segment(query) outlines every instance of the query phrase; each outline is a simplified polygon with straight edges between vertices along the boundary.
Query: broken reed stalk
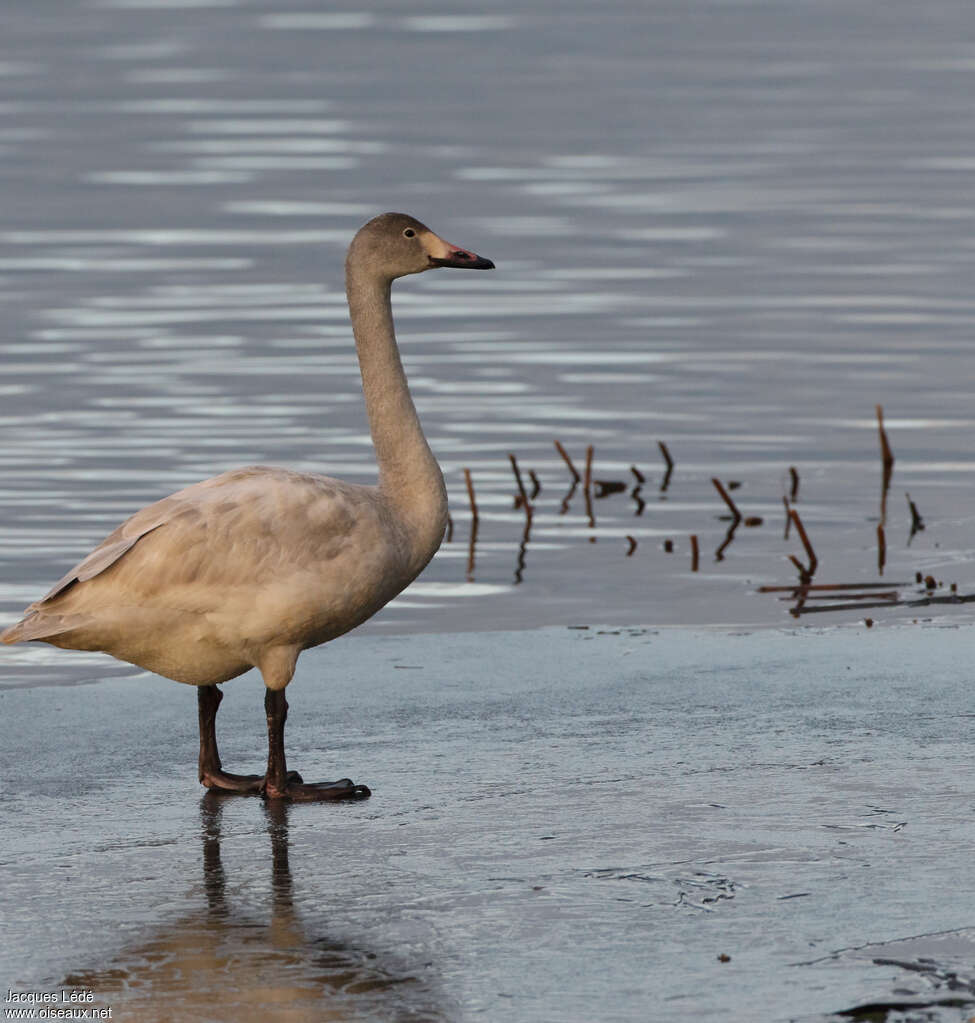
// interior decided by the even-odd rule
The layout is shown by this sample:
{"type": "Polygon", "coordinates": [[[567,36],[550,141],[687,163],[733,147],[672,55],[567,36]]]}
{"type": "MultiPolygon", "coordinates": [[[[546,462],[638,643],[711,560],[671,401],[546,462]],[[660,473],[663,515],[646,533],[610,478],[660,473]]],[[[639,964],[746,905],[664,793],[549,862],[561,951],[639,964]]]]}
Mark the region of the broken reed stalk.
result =
{"type": "Polygon", "coordinates": [[[699,552],[698,539],[697,535],[690,535],[691,555],[691,572],[697,572],[699,567],[699,552]]]}
{"type": "Polygon", "coordinates": [[[814,584],[774,585],[763,585],[758,588],[758,592],[764,593],[781,592],[793,592],[798,589],[809,591],[833,591],[860,590],[889,587],[893,586],[902,587],[909,585],[909,583],[880,582],[876,583],[864,582],[827,584],[826,583],[814,584]]]}
{"type": "Polygon", "coordinates": [[[667,467],[661,483],[660,489],[661,493],[667,490],[675,464],[671,456],[667,445],[662,441],[658,441],[658,447],[665,462],[667,467]]]}
{"type": "Polygon", "coordinates": [[[572,461],[565,449],[559,441],[555,439],[554,445],[566,464],[576,483],[580,482],[581,478],[572,461]]]}
{"type": "Polygon", "coordinates": [[[625,539],[627,540],[629,545],[626,554],[627,557],[632,556],[638,545],[637,540],[631,535],[626,535],[625,539]]]}
{"type": "Polygon", "coordinates": [[[890,447],[883,420],[883,411],[882,406],[878,404],[876,407],[876,411],[883,466],[884,470],[884,477],[888,484],[892,471],[895,460],[890,447]]]}
{"type": "Polygon", "coordinates": [[[534,470],[529,470],[529,476],[532,482],[532,491],[528,498],[533,502],[540,492],[542,487],[537,475],[534,470]]]}
{"type": "Polygon", "coordinates": [[[724,556],[724,552],[733,541],[737,529],[740,523],[740,519],[732,521],[729,526],[724,539],[715,552],[715,561],[722,561],[724,556]]]}
{"type": "Polygon", "coordinates": [[[734,523],[736,524],[740,522],[742,518],[741,514],[736,505],[718,478],[712,478],[712,482],[716,489],[731,511],[734,523]]]}
{"type": "Polygon", "coordinates": [[[925,525],[916,505],[911,498],[909,493],[906,493],[906,498],[908,502],[911,515],[911,529],[910,534],[912,538],[916,533],[925,530],[925,525]]]}
{"type": "Polygon", "coordinates": [[[790,466],[789,471],[791,479],[791,487],[789,499],[793,503],[797,500],[800,481],[798,472],[794,466],[790,466]]]}
{"type": "Polygon", "coordinates": [[[790,510],[790,515],[798,533],[809,560],[807,574],[810,580],[815,573],[818,564],[818,560],[810,542],[801,519],[797,511],[794,508],[790,510]]]}
{"type": "MultiPolygon", "coordinates": [[[[595,528],[595,518],[593,509],[592,492],[592,466],[594,449],[592,445],[588,445],[586,451],[586,459],[584,481],[583,486],[587,512],[590,528],[595,528]]],[[[592,543],[595,538],[590,538],[592,543]]]]}
{"type": "Polygon", "coordinates": [[[514,576],[515,584],[520,584],[523,580],[523,575],[525,567],[527,551],[527,547],[530,540],[530,536],[532,521],[531,515],[526,515],[525,526],[519,548],[514,576]]]}
{"type": "Polygon", "coordinates": [[[795,588],[799,590],[804,591],[808,588],[809,576],[808,570],[796,556],[791,554],[787,556],[794,565],[799,573],[801,585],[795,588]]]}
{"type": "Polygon", "coordinates": [[[464,468],[463,471],[466,483],[471,509],[471,527],[469,539],[467,570],[467,581],[472,582],[474,578],[476,544],[479,521],[478,511],[474,493],[474,489],[470,469],[464,468]]]}
{"type": "Polygon", "coordinates": [[[658,447],[666,464],[668,473],[673,470],[675,464],[671,456],[668,448],[665,442],[661,441],[658,441],[658,447]]]}
{"type": "Polygon", "coordinates": [[[454,526],[452,518],[448,510],[447,519],[445,542],[449,543],[452,542],[454,526]]]}
{"type": "Polygon", "coordinates": [[[882,461],[882,489],[880,513],[881,525],[886,523],[886,507],[888,492],[891,481],[894,463],[894,458],[889,443],[883,421],[883,411],[882,406],[878,404],[876,410],[882,461]]]}
{"type": "Polygon", "coordinates": [[[609,480],[601,480],[593,479],[593,483],[595,490],[595,498],[601,499],[613,494],[624,492],[627,484],[623,481],[609,480]]]}
{"type": "MultiPolygon", "coordinates": [[[[533,513],[533,508],[531,504],[521,476],[516,457],[513,453],[509,453],[509,458],[519,492],[520,504],[524,508],[526,516],[530,519],[533,513]]],[[[518,506],[518,502],[516,502],[516,507],[518,506]]]]}
{"type": "Polygon", "coordinates": [[[643,485],[645,482],[645,478],[641,471],[635,466],[631,466],[631,472],[636,479],[638,484],[643,485]]]}
{"type": "Polygon", "coordinates": [[[878,575],[883,575],[886,559],[886,543],[884,525],[878,522],[877,529],[878,563],[878,575]]]}
{"type": "Polygon", "coordinates": [[[783,538],[784,540],[788,540],[790,534],[791,522],[789,499],[783,494],[782,501],[785,511],[785,522],[783,538]]]}
{"type": "Polygon", "coordinates": [[[646,506],[646,502],[641,497],[642,486],[640,484],[636,484],[631,492],[630,497],[636,502],[636,506],[635,516],[641,516],[646,506]]]}
{"type": "Polygon", "coordinates": [[[472,520],[472,525],[476,525],[479,519],[473,484],[471,474],[469,469],[465,468],[463,470],[467,488],[471,510],[472,520]]]}
{"type": "Polygon", "coordinates": [[[476,546],[479,522],[477,518],[472,518],[468,549],[467,572],[466,577],[468,582],[473,582],[474,578],[476,551],[476,546]]]}

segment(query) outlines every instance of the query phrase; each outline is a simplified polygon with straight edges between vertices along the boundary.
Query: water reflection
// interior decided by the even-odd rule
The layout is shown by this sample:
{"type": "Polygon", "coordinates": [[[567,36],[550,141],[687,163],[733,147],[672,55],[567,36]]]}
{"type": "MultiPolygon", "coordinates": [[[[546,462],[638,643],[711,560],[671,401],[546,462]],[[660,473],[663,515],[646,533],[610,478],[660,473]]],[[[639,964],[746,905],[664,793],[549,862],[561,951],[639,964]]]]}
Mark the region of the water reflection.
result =
{"type": "Polygon", "coordinates": [[[266,827],[271,849],[269,919],[235,910],[229,894],[237,885],[228,876],[221,857],[222,815],[226,797],[210,792],[201,799],[201,825],[204,905],[141,942],[125,949],[107,966],[68,974],[61,987],[92,990],[96,1007],[111,1007],[116,1017],[150,1023],[181,1019],[232,1019],[241,1023],[301,1023],[312,1020],[406,1020],[433,1023],[448,1019],[436,976],[430,976],[430,963],[411,965],[392,956],[316,933],[304,923],[295,902],[300,902],[289,861],[289,805],[265,801],[266,827]]]}

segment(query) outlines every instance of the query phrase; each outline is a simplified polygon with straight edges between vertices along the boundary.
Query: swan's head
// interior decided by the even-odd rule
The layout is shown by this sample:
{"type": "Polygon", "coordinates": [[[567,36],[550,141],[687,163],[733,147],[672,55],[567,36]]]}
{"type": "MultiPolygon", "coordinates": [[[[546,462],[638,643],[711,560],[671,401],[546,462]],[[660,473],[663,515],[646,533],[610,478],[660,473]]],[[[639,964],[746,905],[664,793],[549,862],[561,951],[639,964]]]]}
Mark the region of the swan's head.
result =
{"type": "Polygon", "coordinates": [[[380,215],[367,223],[358,231],[349,248],[346,266],[364,266],[390,280],[440,267],[451,267],[473,269],[494,269],[494,263],[470,251],[451,245],[413,217],[405,214],[391,212],[380,215]]]}

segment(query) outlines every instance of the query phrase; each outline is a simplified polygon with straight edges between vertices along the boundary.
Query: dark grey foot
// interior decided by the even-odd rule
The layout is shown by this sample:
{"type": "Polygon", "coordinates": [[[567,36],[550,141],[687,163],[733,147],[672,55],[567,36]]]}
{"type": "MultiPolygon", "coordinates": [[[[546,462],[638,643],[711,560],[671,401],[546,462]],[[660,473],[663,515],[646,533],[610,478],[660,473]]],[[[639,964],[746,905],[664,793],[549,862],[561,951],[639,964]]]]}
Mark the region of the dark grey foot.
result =
{"type": "MultiPolygon", "coordinates": [[[[234,794],[255,795],[263,794],[265,787],[265,775],[240,775],[220,770],[204,771],[200,780],[202,785],[212,791],[234,794]]],[[[288,784],[302,784],[302,779],[298,772],[289,771],[287,777],[288,784]]]]}
{"type": "Polygon", "coordinates": [[[344,779],[334,782],[311,784],[304,784],[298,776],[296,780],[291,779],[294,772],[290,772],[283,790],[267,784],[264,794],[269,799],[284,799],[303,802],[324,801],[361,800],[371,797],[371,790],[365,785],[353,783],[350,779],[344,779]]]}

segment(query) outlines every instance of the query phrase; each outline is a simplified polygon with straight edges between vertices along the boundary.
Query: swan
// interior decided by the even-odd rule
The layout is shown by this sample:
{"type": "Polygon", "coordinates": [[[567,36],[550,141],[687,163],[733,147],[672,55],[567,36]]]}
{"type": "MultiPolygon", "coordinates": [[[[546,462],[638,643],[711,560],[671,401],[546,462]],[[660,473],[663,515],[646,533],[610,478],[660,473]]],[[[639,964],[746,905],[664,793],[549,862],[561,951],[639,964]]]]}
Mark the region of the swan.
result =
{"type": "Polygon", "coordinates": [[[63,648],[100,651],[176,681],[197,686],[200,734],[199,779],[206,788],[300,801],[367,798],[371,790],[347,779],[308,785],[285,765],[284,730],[288,706],[285,695],[301,651],[336,638],[366,621],[417,577],[439,548],[446,526],[447,502],[443,476],[422,431],[397,349],[391,307],[392,280],[438,267],[494,269],[491,261],[448,243],[410,215],[386,212],[363,225],[351,242],[345,263],[346,291],[378,473],[377,486],[356,485],[322,475],[263,466],[235,469],[195,484],[134,513],[25,612],[22,620],[0,633],[1,642],[41,641],[63,648]],[[269,759],[265,776],[224,772],[216,743],[215,718],[223,694],[217,686],[256,667],[264,677],[269,759]]]}

